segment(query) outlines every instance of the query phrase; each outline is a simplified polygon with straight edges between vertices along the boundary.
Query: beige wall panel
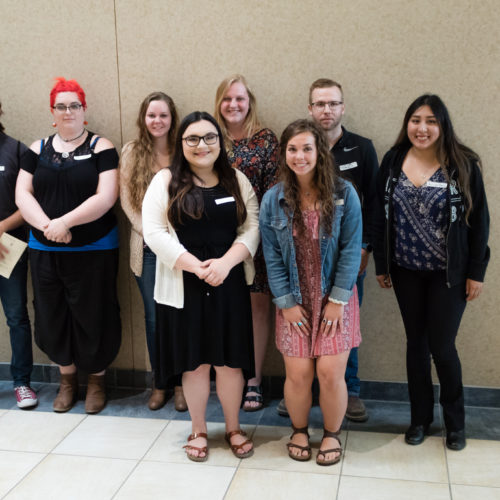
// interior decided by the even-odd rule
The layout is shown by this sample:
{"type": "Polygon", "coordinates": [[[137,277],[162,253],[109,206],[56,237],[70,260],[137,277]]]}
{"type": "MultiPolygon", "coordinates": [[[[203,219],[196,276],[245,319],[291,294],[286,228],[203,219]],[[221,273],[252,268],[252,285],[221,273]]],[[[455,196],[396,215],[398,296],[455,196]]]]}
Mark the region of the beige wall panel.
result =
{"type": "MultiPolygon", "coordinates": [[[[77,77],[88,91],[90,126],[111,138],[118,146],[121,129],[125,141],[136,136],[135,122],[141,99],[152,90],[163,90],[173,97],[182,115],[199,108],[212,112],[216,87],[224,77],[236,72],[243,73],[256,93],[261,120],[279,135],[289,121],[307,114],[308,85],[317,77],[331,77],[344,84],[347,128],[373,139],[380,159],[396,138],[406,108],[415,97],[427,91],[440,94],[448,105],[459,137],[482,155],[485,181],[493,223],[498,218],[500,207],[500,179],[498,141],[500,74],[500,4],[495,0],[427,0],[335,1],[273,0],[229,1],[119,0],[104,2],[49,1],[41,3],[0,0],[2,19],[0,55],[5,71],[0,72],[0,94],[6,113],[3,121],[11,134],[28,142],[50,132],[50,117],[46,108],[51,77],[60,74],[77,77]]],[[[500,387],[500,345],[496,325],[500,324],[496,285],[500,278],[497,250],[500,236],[494,223],[490,240],[493,258],[487,273],[484,296],[466,309],[457,343],[462,356],[465,384],[500,387]]],[[[362,316],[361,378],[372,380],[406,380],[403,327],[393,292],[378,290],[370,264],[362,316]]],[[[128,250],[122,252],[119,284],[124,326],[124,345],[115,366],[147,368],[141,299],[127,265],[128,250]]],[[[271,340],[265,366],[267,374],[283,373],[281,360],[271,340]]],[[[9,350],[5,335],[1,335],[0,359],[7,360],[9,350]]],[[[126,233],[121,217],[121,236],[126,233]]]]}

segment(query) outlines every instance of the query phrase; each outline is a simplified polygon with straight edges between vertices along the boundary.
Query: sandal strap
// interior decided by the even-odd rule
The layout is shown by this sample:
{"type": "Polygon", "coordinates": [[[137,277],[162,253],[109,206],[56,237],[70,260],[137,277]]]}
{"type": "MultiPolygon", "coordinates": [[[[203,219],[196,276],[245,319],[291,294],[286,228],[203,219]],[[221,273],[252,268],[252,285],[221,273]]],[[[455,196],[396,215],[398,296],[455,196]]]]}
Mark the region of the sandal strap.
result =
{"type": "Polygon", "coordinates": [[[256,386],[252,386],[248,385],[245,390],[246,393],[250,392],[254,392],[260,395],[262,395],[262,388],[260,385],[256,386]]]}
{"type": "Polygon", "coordinates": [[[247,436],[247,433],[241,429],[237,429],[239,430],[235,430],[225,433],[226,439],[230,440],[233,436],[238,435],[247,436]]]}
{"type": "Polygon", "coordinates": [[[340,439],[337,437],[340,435],[341,431],[341,429],[335,432],[327,430],[325,427],[323,430],[323,438],[321,439],[328,438],[335,438],[341,443],[340,439]]]}
{"type": "Polygon", "coordinates": [[[296,448],[302,451],[310,452],[311,451],[311,447],[309,445],[305,446],[303,446],[290,442],[286,444],[287,448],[290,449],[291,447],[296,448]]]}
{"type": "Polygon", "coordinates": [[[249,444],[253,444],[252,440],[251,439],[247,439],[241,443],[239,444],[232,444],[230,440],[233,436],[237,435],[241,435],[245,437],[248,436],[246,432],[240,429],[236,430],[234,430],[226,433],[225,438],[227,442],[233,451],[233,453],[244,448],[245,445],[249,444]]]}
{"type": "Polygon", "coordinates": [[[188,444],[183,446],[183,449],[186,449],[187,451],[194,450],[198,451],[200,453],[205,453],[205,456],[208,452],[208,446],[200,447],[199,447],[192,445],[191,445],[188,444]]]}
{"type": "Polygon", "coordinates": [[[243,400],[245,402],[256,402],[260,403],[263,402],[263,398],[261,395],[257,395],[255,396],[245,396],[243,400]]]}
{"type": "Polygon", "coordinates": [[[305,427],[299,428],[295,427],[292,422],[292,429],[293,431],[291,436],[290,437],[291,440],[296,434],[305,434],[308,438],[310,437],[308,431],[308,425],[304,426],[305,427]]]}
{"type": "MultiPolygon", "coordinates": [[[[190,434],[188,438],[187,439],[188,442],[201,437],[207,439],[208,437],[206,432],[195,432],[191,434],[190,434]]],[[[195,446],[194,448],[196,448],[195,446]]]]}
{"type": "Polygon", "coordinates": [[[322,455],[324,456],[329,453],[342,453],[342,448],[337,447],[339,448],[335,448],[324,450],[318,450],[318,455],[322,455]]]}

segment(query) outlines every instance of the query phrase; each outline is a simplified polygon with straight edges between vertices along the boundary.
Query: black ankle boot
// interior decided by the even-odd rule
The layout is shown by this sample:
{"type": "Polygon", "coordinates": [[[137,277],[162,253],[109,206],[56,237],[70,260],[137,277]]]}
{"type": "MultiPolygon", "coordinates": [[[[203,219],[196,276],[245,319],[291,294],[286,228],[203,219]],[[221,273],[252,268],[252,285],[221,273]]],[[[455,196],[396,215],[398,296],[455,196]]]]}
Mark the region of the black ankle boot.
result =
{"type": "Polygon", "coordinates": [[[420,425],[411,425],[405,433],[405,442],[410,445],[417,445],[421,444],[424,440],[425,435],[428,430],[428,426],[420,425]]]}
{"type": "Polygon", "coordinates": [[[458,451],[462,450],[466,445],[465,431],[463,429],[458,431],[447,431],[446,444],[447,448],[451,450],[458,451]]]}

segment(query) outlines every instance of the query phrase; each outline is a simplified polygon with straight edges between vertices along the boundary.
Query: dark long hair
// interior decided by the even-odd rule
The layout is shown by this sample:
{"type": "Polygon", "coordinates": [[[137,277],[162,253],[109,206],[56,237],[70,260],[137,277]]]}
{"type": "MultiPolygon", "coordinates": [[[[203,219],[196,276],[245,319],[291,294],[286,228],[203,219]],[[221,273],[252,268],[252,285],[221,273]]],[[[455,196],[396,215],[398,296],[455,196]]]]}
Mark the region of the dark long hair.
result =
{"type": "Polygon", "coordinates": [[[472,167],[472,163],[476,163],[481,169],[481,161],[479,155],[465,145],[457,138],[447,109],[444,103],[439,96],[432,94],[424,94],[413,101],[406,112],[399,135],[393,147],[409,149],[412,145],[407,134],[407,126],[409,121],[418,108],[426,105],[430,107],[439,125],[440,133],[437,143],[436,156],[438,161],[448,175],[452,168],[456,168],[458,172],[458,184],[465,197],[466,205],[466,211],[465,218],[467,223],[472,207],[472,201],[470,187],[470,172],[472,167]]]}
{"type": "Polygon", "coordinates": [[[211,123],[216,129],[219,136],[220,152],[214,164],[214,170],[217,175],[220,185],[235,199],[237,211],[237,218],[240,225],[245,221],[247,214],[245,205],[241,195],[235,171],[231,166],[228,160],[221,130],[216,120],[207,112],[194,111],[183,119],[178,130],[175,143],[175,150],[171,168],[172,177],[168,187],[169,201],[167,211],[168,218],[174,227],[178,227],[182,222],[182,216],[186,215],[195,219],[200,219],[203,212],[203,198],[201,190],[194,182],[195,175],[191,170],[188,162],[184,156],[183,151],[182,137],[188,126],[194,123],[205,120],[211,123]]]}
{"type": "MultiPolygon", "coordinates": [[[[0,132],[4,132],[5,129],[2,123],[0,121],[0,132]]],[[[3,114],[1,102],[0,103],[0,117],[3,114]]]]}
{"type": "Polygon", "coordinates": [[[320,213],[321,226],[330,235],[335,209],[333,194],[336,190],[339,181],[334,166],[334,161],[330,152],[326,135],[319,125],[309,120],[299,119],[288,125],[283,132],[280,139],[280,179],[283,183],[284,195],[287,206],[288,216],[294,218],[299,234],[304,234],[305,228],[301,209],[299,188],[296,175],[286,164],[286,149],[289,141],[298,134],[309,132],[314,136],[317,153],[317,161],[312,183],[319,193],[320,213]]]}

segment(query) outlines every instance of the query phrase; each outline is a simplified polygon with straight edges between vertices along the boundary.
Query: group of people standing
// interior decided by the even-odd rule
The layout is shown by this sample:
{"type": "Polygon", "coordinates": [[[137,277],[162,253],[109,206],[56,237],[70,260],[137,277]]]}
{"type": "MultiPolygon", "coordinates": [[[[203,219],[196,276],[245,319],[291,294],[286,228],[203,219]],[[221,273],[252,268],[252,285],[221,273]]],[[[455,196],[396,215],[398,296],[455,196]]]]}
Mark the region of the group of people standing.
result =
{"type": "MultiPolygon", "coordinates": [[[[341,459],[340,428],[344,417],[363,422],[369,417],[360,396],[357,349],[361,341],[359,313],[369,253],[374,252],[377,280],[382,288],[394,287],[406,330],[408,379],[412,422],[405,435],[407,444],[421,444],[433,418],[433,398],[430,357],[434,359],[441,386],[440,396],[447,432],[447,447],[457,450],[465,446],[463,385],[455,340],[465,304],[480,294],[489,257],[488,239],[489,217],[478,155],[457,140],[446,107],[437,95],[422,95],[409,106],[397,141],[383,159],[380,169],[372,142],[342,127],[345,106],[342,85],[330,79],[318,79],[309,87],[309,120],[299,119],[288,125],[279,139],[258,120],[255,96],[243,76],[235,75],[222,81],[216,93],[214,115],[196,110],[180,121],[173,99],[162,92],[151,93],[142,101],[137,122],[139,137],[123,146],[121,160],[110,142],[85,129],[86,94],[76,81],[58,78],[49,98],[57,133],[32,144],[29,150],[0,131],[0,193],[6,193],[1,202],[0,231],[23,238],[23,222],[30,226],[28,245],[35,300],[35,341],[60,368],[61,380],[53,411],[67,412],[76,402],[78,387],[77,369],[88,373],[86,412],[97,413],[106,405],[104,374],[120,347],[120,320],[116,289],[119,238],[112,208],[120,194],[122,207],[131,224],[130,263],[144,302],[147,346],[155,383],[148,405],[153,411],[164,406],[167,388],[175,387],[175,407],[180,411],[189,410],[193,428],[185,449],[190,461],[207,461],[209,454],[206,414],[212,368],[226,423],[226,439],[234,456],[245,459],[254,453],[252,441],[239,426],[239,410],[256,411],[263,407],[262,370],[275,305],[276,346],[283,356],[286,372],[284,395],[277,412],[290,416],[293,432],[287,447],[290,458],[304,462],[312,457],[307,428],[314,376],[318,376],[324,431],[315,462],[332,466],[341,459]]],[[[30,389],[31,337],[26,307],[26,255],[8,280],[0,277],[0,295],[11,333],[13,380],[19,407],[36,405],[36,394],[30,389]]]]}

